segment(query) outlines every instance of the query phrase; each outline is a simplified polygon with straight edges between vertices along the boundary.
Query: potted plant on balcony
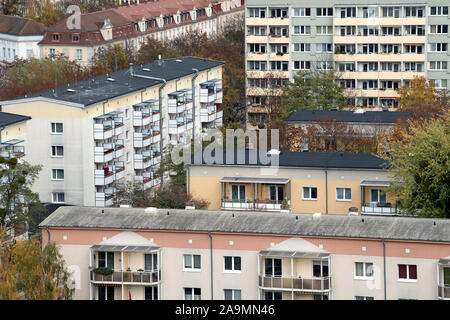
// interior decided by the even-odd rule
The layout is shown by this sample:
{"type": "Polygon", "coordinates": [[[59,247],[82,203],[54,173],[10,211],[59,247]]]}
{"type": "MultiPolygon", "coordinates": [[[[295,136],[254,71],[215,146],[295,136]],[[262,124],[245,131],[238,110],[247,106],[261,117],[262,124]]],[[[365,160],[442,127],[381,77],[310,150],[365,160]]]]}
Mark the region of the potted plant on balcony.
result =
{"type": "Polygon", "coordinates": [[[106,276],[111,274],[115,271],[111,268],[107,267],[101,267],[97,268],[94,268],[92,271],[96,274],[98,274],[106,276]]]}
{"type": "Polygon", "coordinates": [[[290,211],[289,205],[287,201],[288,200],[283,200],[281,203],[280,207],[280,211],[283,212],[289,213],[290,211]]]}

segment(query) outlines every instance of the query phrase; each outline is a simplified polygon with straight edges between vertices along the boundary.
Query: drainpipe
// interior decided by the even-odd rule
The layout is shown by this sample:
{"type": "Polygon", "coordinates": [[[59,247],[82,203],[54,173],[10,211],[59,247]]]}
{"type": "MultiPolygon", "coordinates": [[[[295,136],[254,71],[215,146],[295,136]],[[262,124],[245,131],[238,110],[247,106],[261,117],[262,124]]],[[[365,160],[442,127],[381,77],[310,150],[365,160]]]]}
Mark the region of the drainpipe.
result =
{"type": "Polygon", "coordinates": [[[0,144],[2,141],[2,134],[1,136],[2,132],[5,128],[3,125],[1,128],[0,126],[0,144]]]}
{"type": "Polygon", "coordinates": [[[199,74],[199,70],[195,68],[192,68],[192,71],[196,71],[194,72],[196,73],[192,79],[192,86],[193,110],[193,127],[192,138],[194,141],[195,137],[195,132],[196,114],[196,110],[195,87],[195,81],[199,74]]]}
{"type": "Polygon", "coordinates": [[[211,280],[210,278],[211,284],[211,300],[213,300],[213,255],[212,238],[211,233],[212,232],[208,231],[208,235],[210,239],[210,260],[211,274],[210,272],[211,280]]]}
{"type": "Polygon", "coordinates": [[[186,167],[187,179],[186,183],[187,191],[188,196],[190,193],[190,169],[188,166],[186,167]]]}
{"type": "Polygon", "coordinates": [[[387,298],[386,291],[386,251],[385,242],[384,238],[382,238],[383,252],[383,271],[384,289],[384,300],[388,299],[387,298]]]}
{"type": "Polygon", "coordinates": [[[326,197],[326,214],[328,214],[328,177],[327,173],[328,173],[326,169],[325,170],[325,179],[326,187],[325,191],[326,197]]]}
{"type": "Polygon", "coordinates": [[[48,243],[50,243],[50,234],[48,226],[46,226],[46,230],[48,234],[48,243]]]}

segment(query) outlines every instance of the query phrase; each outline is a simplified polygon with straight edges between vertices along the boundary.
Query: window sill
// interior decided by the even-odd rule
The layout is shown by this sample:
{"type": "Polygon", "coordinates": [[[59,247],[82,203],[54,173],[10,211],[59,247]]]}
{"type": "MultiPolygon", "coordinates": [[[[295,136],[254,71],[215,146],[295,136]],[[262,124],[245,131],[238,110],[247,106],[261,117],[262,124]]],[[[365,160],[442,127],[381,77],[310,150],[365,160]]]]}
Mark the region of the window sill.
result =
{"type": "Polygon", "coordinates": [[[367,281],[374,280],[374,277],[359,277],[355,276],[354,279],[355,280],[362,280],[367,281]]]}
{"type": "Polygon", "coordinates": [[[317,197],[316,199],[312,198],[310,199],[302,198],[303,201],[318,201],[317,197]]]}
{"type": "Polygon", "coordinates": [[[396,281],[400,282],[411,283],[413,283],[417,282],[417,279],[399,279],[396,281]]]}
{"type": "Polygon", "coordinates": [[[191,269],[183,268],[183,271],[190,272],[201,272],[201,269],[191,269]]]}
{"type": "Polygon", "coordinates": [[[61,135],[64,133],[62,132],[60,133],[54,132],[49,133],[52,135],[61,135]]]}
{"type": "Polygon", "coordinates": [[[336,199],[337,202],[352,202],[351,198],[350,200],[336,199]]]}
{"type": "Polygon", "coordinates": [[[242,273],[241,272],[241,270],[223,270],[223,273],[238,274],[242,273]]]}

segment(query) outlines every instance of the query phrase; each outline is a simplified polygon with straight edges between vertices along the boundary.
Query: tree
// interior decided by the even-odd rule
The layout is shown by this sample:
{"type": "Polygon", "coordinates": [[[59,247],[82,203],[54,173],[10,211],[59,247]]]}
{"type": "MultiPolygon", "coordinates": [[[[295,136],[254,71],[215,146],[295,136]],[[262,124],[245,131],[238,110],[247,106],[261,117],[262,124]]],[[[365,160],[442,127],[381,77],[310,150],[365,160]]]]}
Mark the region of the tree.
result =
{"type": "Polygon", "coordinates": [[[71,275],[67,269],[57,246],[53,243],[49,243],[42,249],[40,243],[37,239],[15,241],[7,237],[5,231],[0,231],[0,238],[0,282],[0,299],[5,300],[21,299],[32,300],[71,300],[75,289],[74,283],[70,278],[71,275]]]}
{"type": "Polygon", "coordinates": [[[385,149],[379,156],[387,162],[387,167],[392,177],[393,181],[388,190],[397,196],[401,208],[409,212],[416,213],[421,216],[428,217],[450,218],[450,115],[448,109],[444,114],[427,120],[409,120],[408,130],[397,129],[394,139],[387,139],[385,149]]]}
{"type": "Polygon", "coordinates": [[[125,50],[121,44],[117,44],[104,48],[99,48],[94,56],[91,61],[92,65],[91,68],[97,71],[93,73],[98,73],[102,74],[111,73],[120,70],[128,68],[130,63],[134,61],[134,56],[133,52],[129,49],[125,50]]]}
{"type": "Polygon", "coordinates": [[[43,168],[39,165],[33,166],[26,162],[20,163],[15,158],[7,159],[0,157],[0,179],[1,183],[0,190],[0,226],[9,230],[13,230],[28,224],[31,222],[31,216],[34,210],[38,210],[43,208],[40,203],[38,194],[33,192],[30,188],[38,176],[39,171],[43,168]]]}
{"type": "Polygon", "coordinates": [[[288,82],[283,93],[283,103],[285,107],[283,110],[284,119],[294,110],[329,110],[336,107],[339,108],[344,108],[346,101],[346,97],[343,90],[337,82],[339,78],[337,74],[333,71],[314,70],[309,72],[305,71],[300,71],[295,74],[293,82],[288,82]]]}

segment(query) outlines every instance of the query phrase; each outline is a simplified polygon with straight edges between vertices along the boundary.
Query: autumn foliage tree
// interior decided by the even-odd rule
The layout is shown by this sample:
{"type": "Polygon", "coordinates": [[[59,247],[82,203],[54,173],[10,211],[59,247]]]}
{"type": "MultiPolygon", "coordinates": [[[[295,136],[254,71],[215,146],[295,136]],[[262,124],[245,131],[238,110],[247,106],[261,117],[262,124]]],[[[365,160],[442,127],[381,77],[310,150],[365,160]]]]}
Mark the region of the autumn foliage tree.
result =
{"type": "Polygon", "coordinates": [[[6,236],[4,229],[0,234],[0,300],[15,300],[19,299],[32,300],[71,300],[75,289],[74,283],[56,244],[51,243],[42,248],[40,243],[37,239],[25,240],[14,240],[6,236]]]}

